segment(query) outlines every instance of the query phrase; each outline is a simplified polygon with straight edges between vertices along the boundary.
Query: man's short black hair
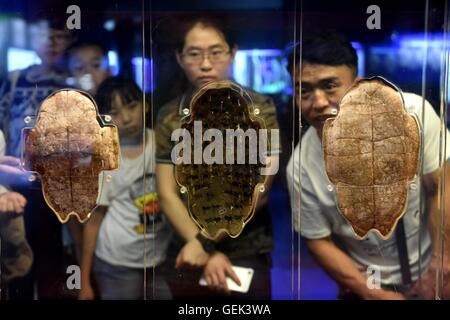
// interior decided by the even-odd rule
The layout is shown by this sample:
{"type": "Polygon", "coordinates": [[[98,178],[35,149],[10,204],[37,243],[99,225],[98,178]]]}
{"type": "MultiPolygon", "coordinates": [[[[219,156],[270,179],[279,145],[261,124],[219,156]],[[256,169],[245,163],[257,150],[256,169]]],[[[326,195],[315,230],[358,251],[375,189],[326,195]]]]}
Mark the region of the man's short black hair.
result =
{"type": "Polygon", "coordinates": [[[289,58],[288,69],[293,76],[294,72],[293,68],[294,62],[294,58],[297,64],[300,58],[300,47],[302,48],[301,57],[303,63],[327,65],[328,66],[338,66],[345,65],[352,69],[355,77],[357,73],[358,60],[356,50],[352,47],[351,43],[344,35],[331,31],[322,31],[317,33],[305,35],[299,47],[298,45],[295,54],[291,54],[289,58]]]}

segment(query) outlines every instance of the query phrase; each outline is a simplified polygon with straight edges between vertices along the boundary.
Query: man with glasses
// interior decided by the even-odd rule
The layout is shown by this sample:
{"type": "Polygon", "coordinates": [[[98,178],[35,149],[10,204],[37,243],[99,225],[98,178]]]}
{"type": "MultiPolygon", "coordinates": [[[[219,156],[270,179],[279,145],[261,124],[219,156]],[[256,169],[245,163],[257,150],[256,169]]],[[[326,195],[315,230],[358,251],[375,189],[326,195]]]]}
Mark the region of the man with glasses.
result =
{"type": "MultiPolygon", "coordinates": [[[[363,240],[357,238],[350,224],[338,211],[334,192],[328,189],[329,183],[326,175],[322,145],[322,131],[326,119],[334,117],[343,96],[357,80],[357,54],[350,42],[342,35],[332,32],[321,32],[304,37],[301,46],[301,55],[291,56],[289,69],[295,78],[296,104],[301,110],[302,116],[310,125],[291,157],[287,169],[287,179],[290,194],[294,226],[304,239],[308,248],[317,262],[339,286],[339,297],[343,299],[366,299],[389,300],[411,298],[434,298],[435,276],[439,261],[435,237],[438,225],[435,220],[438,208],[439,162],[439,118],[427,100],[424,105],[424,121],[421,125],[423,130],[424,156],[422,160],[423,174],[421,181],[423,192],[416,190],[409,191],[406,211],[402,219],[405,234],[398,233],[385,240],[371,233],[363,240]],[[427,207],[422,218],[420,214],[419,199],[423,195],[422,204],[427,207]],[[422,282],[417,282],[421,271],[422,282]],[[294,61],[298,62],[294,71],[294,61]]],[[[420,123],[422,118],[422,97],[411,93],[403,93],[406,111],[417,114],[420,123]]],[[[444,261],[444,279],[448,281],[450,274],[449,258],[446,254],[444,261]]],[[[447,185],[450,184],[450,168],[447,161],[445,165],[447,185]]],[[[446,284],[445,292],[448,296],[450,285],[446,284]]],[[[450,149],[447,144],[447,157],[450,153],[450,149]]],[[[446,195],[446,207],[450,198],[446,195]]],[[[447,217],[450,211],[446,209],[447,217]]]]}

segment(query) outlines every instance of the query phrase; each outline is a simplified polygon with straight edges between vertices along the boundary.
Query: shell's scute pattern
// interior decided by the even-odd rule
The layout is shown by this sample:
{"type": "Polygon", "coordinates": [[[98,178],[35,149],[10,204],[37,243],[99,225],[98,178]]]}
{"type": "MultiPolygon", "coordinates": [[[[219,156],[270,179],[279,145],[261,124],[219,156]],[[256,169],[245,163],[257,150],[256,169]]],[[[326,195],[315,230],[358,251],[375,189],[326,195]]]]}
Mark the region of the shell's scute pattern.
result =
{"type": "MultiPolygon", "coordinates": [[[[222,229],[232,237],[237,237],[253,214],[256,201],[255,190],[258,184],[264,183],[265,177],[260,174],[261,163],[249,164],[249,139],[245,139],[245,164],[237,164],[238,153],[235,145],[233,157],[235,164],[226,164],[226,157],[231,151],[226,149],[226,129],[235,129],[241,128],[244,132],[248,129],[258,130],[264,127],[263,122],[250,115],[249,103],[242,94],[241,88],[229,81],[223,81],[210,83],[198,91],[191,100],[190,116],[183,119],[181,127],[188,130],[194,138],[194,121],[202,121],[202,135],[206,130],[214,128],[221,131],[223,138],[223,164],[206,164],[203,160],[202,164],[194,164],[194,141],[191,142],[191,150],[192,164],[176,164],[175,169],[175,174],[178,185],[187,187],[188,207],[191,216],[201,229],[205,231],[210,238],[215,238],[222,229]]],[[[203,141],[202,152],[208,148],[208,142],[203,141]]]]}
{"type": "Polygon", "coordinates": [[[351,224],[357,236],[364,238],[371,229],[375,229],[383,238],[388,238],[406,209],[408,184],[415,177],[419,163],[420,147],[420,129],[417,120],[405,110],[401,93],[381,78],[359,80],[343,97],[340,104],[340,111],[337,117],[326,121],[323,131],[323,146],[327,176],[336,186],[338,208],[351,224]]]}
{"type": "Polygon", "coordinates": [[[41,178],[44,197],[47,203],[53,210],[61,222],[66,222],[71,214],[77,216],[78,220],[84,222],[95,207],[99,189],[99,173],[103,170],[112,170],[118,167],[119,146],[117,129],[113,127],[101,127],[97,119],[97,111],[94,102],[77,90],[60,90],[50,96],[43,102],[38,115],[35,127],[30,130],[25,137],[24,152],[24,163],[27,170],[38,172],[41,178]]]}

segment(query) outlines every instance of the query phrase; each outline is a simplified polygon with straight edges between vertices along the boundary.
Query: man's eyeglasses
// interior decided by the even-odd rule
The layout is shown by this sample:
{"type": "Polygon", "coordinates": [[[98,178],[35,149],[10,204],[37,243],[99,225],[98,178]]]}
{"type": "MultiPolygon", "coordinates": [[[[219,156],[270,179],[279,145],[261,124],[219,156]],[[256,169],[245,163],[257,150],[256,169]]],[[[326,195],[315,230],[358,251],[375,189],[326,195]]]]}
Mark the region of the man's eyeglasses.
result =
{"type": "Polygon", "coordinates": [[[186,63],[194,64],[198,64],[202,63],[206,56],[210,62],[213,63],[223,62],[227,56],[228,55],[230,54],[230,51],[216,49],[214,50],[205,52],[201,51],[191,51],[187,53],[183,54],[181,54],[181,56],[186,63]]]}

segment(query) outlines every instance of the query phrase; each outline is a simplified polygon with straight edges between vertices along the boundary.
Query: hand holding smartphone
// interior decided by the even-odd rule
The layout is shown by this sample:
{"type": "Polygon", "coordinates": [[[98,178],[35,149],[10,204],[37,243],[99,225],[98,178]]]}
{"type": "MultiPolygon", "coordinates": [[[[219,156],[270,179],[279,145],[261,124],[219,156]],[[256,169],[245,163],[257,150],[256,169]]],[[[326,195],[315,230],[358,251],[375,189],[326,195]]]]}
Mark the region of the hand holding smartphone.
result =
{"type": "MultiPolygon", "coordinates": [[[[253,277],[254,271],[252,268],[248,268],[236,266],[231,266],[238,277],[241,283],[241,286],[238,286],[231,278],[227,277],[227,285],[229,289],[229,290],[238,292],[247,293],[248,291],[253,277]]],[[[203,276],[198,283],[203,286],[207,286],[207,283],[203,276]]]]}

